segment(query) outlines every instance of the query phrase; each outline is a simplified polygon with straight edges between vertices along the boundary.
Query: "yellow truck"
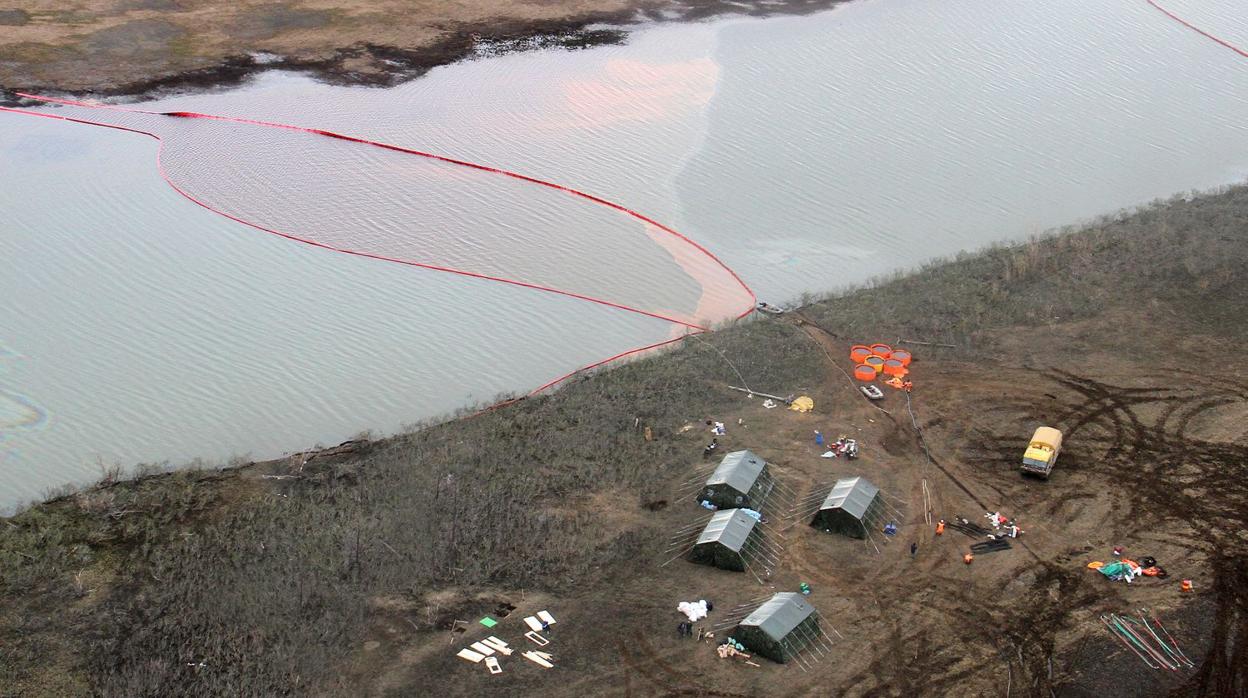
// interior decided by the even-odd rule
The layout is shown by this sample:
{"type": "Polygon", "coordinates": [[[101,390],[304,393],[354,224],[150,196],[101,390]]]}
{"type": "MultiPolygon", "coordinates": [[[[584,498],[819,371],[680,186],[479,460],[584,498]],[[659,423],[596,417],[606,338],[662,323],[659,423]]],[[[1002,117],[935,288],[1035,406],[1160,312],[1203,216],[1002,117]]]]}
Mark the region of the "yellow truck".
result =
{"type": "Polygon", "coordinates": [[[1023,473],[1030,473],[1047,479],[1061,450],[1063,435],[1061,431],[1052,427],[1042,426],[1036,429],[1024,454],[1021,469],[1023,473]]]}

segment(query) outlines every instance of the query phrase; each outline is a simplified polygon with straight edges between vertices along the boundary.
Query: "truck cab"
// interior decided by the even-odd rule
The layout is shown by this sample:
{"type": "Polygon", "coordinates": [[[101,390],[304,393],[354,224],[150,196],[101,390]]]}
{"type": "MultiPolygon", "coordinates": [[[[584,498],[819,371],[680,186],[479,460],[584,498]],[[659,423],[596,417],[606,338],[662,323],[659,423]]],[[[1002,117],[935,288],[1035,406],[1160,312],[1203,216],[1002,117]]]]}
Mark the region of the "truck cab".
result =
{"type": "Polygon", "coordinates": [[[1023,473],[1036,475],[1047,479],[1052,470],[1061,449],[1063,436],[1061,431],[1052,427],[1040,426],[1034,433],[1024,454],[1021,469],[1023,473]]]}

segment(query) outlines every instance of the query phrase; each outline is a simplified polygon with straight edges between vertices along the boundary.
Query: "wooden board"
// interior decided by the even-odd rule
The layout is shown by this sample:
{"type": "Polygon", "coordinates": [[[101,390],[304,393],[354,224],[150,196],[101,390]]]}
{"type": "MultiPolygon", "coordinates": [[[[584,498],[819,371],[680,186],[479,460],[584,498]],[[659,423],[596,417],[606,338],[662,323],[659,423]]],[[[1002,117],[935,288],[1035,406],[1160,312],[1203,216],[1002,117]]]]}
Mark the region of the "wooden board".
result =
{"type": "Polygon", "coordinates": [[[543,658],[530,651],[531,652],[524,652],[522,656],[537,664],[546,668],[553,668],[554,665],[547,661],[543,658]]]}
{"type": "Polygon", "coordinates": [[[504,641],[494,636],[490,636],[481,641],[501,654],[509,656],[513,651],[504,641]]]}

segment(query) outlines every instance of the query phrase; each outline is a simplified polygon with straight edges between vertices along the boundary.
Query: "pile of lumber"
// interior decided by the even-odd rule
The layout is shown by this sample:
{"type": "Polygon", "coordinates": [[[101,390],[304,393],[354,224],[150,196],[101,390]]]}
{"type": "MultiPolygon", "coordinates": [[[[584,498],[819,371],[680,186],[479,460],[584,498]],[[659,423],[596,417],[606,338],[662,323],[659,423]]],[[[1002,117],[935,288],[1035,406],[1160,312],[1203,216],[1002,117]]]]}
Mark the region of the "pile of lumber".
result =
{"type": "Polygon", "coordinates": [[[469,648],[461,649],[457,656],[475,663],[480,662],[496,652],[504,656],[510,656],[513,651],[506,642],[494,636],[490,636],[482,640],[471,644],[469,648]]]}
{"type": "MultiPolygon", "coordinates": [[[[514,651],[506,642],[495,636],[491,635],[460,650],[456,656],[473,663],[484,663],[492,675],[503,671],[498,657],[510,656],[514,651]]],[[[550,640],[538,633],[554,625],[557,621],[547,610],[541,610],[534,616],[525,617],[523,621],[531,630],[524,634],[525,638],[542,648],[550,644],[550,640]]],[[[553,668],[553,655],[544,651],[530,650],[521,653],[521,656],[546,669],[553,668]]]]}

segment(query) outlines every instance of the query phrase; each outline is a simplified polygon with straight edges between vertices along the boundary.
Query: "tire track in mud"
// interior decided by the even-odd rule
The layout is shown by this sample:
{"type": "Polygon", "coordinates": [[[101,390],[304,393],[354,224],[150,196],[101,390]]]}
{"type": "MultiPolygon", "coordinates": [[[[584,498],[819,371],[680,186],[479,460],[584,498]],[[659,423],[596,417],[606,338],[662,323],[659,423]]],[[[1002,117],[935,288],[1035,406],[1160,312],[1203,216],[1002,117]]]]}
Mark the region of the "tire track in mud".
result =
{"type": "MultiPolygon", "coordinates": [[[[1173,384],[1175,372],[1185,376],[1183,384],[1140,388],[1117,386],[1062,371],[1052,370],[1039,373],[1082,400],[1065,400],[1059,424],[1067,429],[1068,455],[1075,456],[1076,469],[1109,478],[1134,509],[1149,511],[1160,526],[1172,521],[1204,532],[1201,538],[1178,543],[1205,551],[1213,572],[1216,609],[1211,648],[1185,688],[1196,695],[1232,695],[1248,686],[1248,604],[1241,591],[1248,581],[1242,560],[1248,553],[1248,545],[1237,532],[1248,526],[1248,444],[1201,440],[1189,434],[1193,422],[1210,411],[1248,399],[1248,391],[1240,381],[1212,380],[1205,375],[1178,371],[1152,377],[1173,384]],[[1079,447],[1090,442],[1105,450],[1099,458],[1079,447]],[[1148,418],[1140,414],[1145,408],[1161,410],[1148,418]]],[[[965,450],[970,462],[997,467],[1017,451],[1019,435],[997,431],[990,426],[976,429],[977,441],[965,450]]],[[[1032,415],[1035,408],[1022,401],[1011,406],[1022,415],[1032,415]]],[[[1074,599],[1063,603],[1078,606],[1074,599]]]]}
{"type": "Polygon", "coordinates": [[[1064,429],[1068,441],[1080,430],[1104,416],[1108,416],[1114,426],[1114,433],[1106,457],[1121,454],[1125,457],[1133,457],[1146,447],[1151,434],[1132,409],[1136,405],[1162,400],[1174,400],[1179,398],[1165,395],[1171,389],[1163,387],[1131,388],[1119,388],[1098,382],[1056,369],[1040,373],[1062,386],[1083,395],[1085,399],[1083,403],[1058,419],[1059,423],[1064,425],[1078,414],[1078,419],[1064,429]],[[1132,433],[1128,439],[1128,426],[1132,433]]]}
{"type": "MultiPolygon", "coordinates": [[[[988,465],[994,473],[1018,473],[1019,423],[1034,423],[1039,415],[1067,431],[1067,447],[1059,466],[1088,478],[1108,479],[1130,508],[1149,512],[1163,526],[1170,521],[1218,532],[1204,540],[1178,542],[1208,552],[1218,591],[1215,651],[1204,657],[1201,676],[1188,684],[1197,695],[1226,695],[1227,686],[1248,686],[1248,662],[1235,662],[1248,656],[1248,603],[1236,597],[1237,584],[1225,581],[1248,575],[1230,561],[1248,556],[1248,545],[1233,532],[1248,527],[1248,445],[1206,441],[1191,437],[1191,426],[1207,412],[1248,399],[1248,389],[1240,382],[1180,370],[1131,375],[1144,385],[1125,386],[1055,368],[1025,370],[1057,388],[1044,395],[1055,403],[1038,409],[1035,386],[1024,396],[1014,383],[994,384],[1006,413],[968,398],[955,400],[955,409],[966,409],[971,418],[964,428],[971,439],[958,447],[953,458],[929,461],[969,498],[987,510],[976,491],[981,483],[958,468],[988,465]],[[1201,494],[1191,494],[1192,481],[1198,481],[1201,494]]],[[[1075,628],[1079,615],[1094,612],[1106,602],[1105,592],[1069,566],[1076,549],[1045,560],[1021,539],[1018,544],[1036,559],[1034,580],[1018,579],[1031,590],[1023,604],[1001,604],[953,583],[950,590],[923,601],[923,606],[944,616],[963,638],[1007,663],[1000,670],[1001,691],[1012,677],[1014,693],[1045,695],[1071,682],[1072,647],[1059,647],[1058,637],[1075,628]]],[[[953,669],[962,658],[941,647],[922,648],[922,630],[891,638],[894,643],[921,645],[908,669],[930,677],[925,690],[949,689],[967,677],[953,669]]],[[[894,693],[909,686],[888,669],[897,657],[890,655],[851,677],[848,684],[870,693],[894,693]]],[[[1020,474],[1017,486],[1004,479],[1004,498],[1020,497],[1040,506],[1041,488],[1025,488],[1020,474]]],[[[821,344],[830,344],[835,335],[799,318],[799,324],[821,344]]],[[[994,668],[982,665],[979,670],[992,681],[994,668]]]]}

